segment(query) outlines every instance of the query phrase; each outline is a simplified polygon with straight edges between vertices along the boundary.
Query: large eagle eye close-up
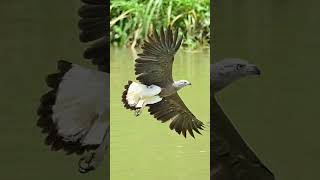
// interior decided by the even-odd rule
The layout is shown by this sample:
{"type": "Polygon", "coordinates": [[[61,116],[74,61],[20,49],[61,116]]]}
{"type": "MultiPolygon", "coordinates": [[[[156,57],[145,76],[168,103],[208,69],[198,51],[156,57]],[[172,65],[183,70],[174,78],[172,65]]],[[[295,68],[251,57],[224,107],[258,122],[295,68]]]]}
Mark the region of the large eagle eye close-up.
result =
{"type": "Polygon", "coordinates": [[[237,63],[236,68],[237,71],[243,68],[244,67],[246,66],[243,64],[238,64],[237,63]]]}

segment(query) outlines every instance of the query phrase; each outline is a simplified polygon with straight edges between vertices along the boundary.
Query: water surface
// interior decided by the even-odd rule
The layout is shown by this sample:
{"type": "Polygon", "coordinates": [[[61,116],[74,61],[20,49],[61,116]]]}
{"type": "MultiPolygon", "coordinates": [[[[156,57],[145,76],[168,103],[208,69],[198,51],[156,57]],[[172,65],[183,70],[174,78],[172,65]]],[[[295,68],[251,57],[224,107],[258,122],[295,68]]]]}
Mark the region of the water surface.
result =
{"type": "MultiPolygon", "coordinates": [[[[196,140],[189,136],[187,139],[173,131],[169,130],[169,123],[161,123],[148,114],[147,108],[140,117],[135,117],[133,112],[124,108],[121,99],[121,95],[128,80],[135,80],[134,69],[134,56],[130,49],[125,49],[111,48],[111,151],[111,179],[124,180],[134,179],[145,180],[161,180],[165,179],[180,180],[209,180],[209,156],[210,152],[209,137],[210,135],[208,127],[203,133],[203,135],[196,135],[196,140]]],[[[193,53],[181,52],[176,56],[173,68],[174,80],[185,79],[191,81],[192,85],[181,90],[179,93],[185,103],[196,116],[206,124],[209,122],[209,100],[210,96],[209,91],[210,87],[209,80],[209,52],[203,52],[193,53]]]]}

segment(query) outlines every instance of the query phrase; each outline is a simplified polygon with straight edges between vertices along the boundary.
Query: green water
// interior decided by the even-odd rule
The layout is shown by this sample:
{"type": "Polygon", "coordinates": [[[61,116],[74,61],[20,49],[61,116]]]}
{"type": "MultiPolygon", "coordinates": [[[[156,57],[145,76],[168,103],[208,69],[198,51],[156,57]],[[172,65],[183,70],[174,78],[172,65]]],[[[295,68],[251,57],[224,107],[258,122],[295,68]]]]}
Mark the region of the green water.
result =
{"type": "MultiPolygon", "coordinates": [[[[140,117],[135,117],[133,112],[124,108],[121,99],[121,95],[128,80],[135,80],[134,71],[134,56],[129,49],[123,49],[111,48],[111,150],[111,179],[122,180],[136,179],[143,180],[161,180],[165,179],[180,180],[209,180],[209,158],[210,151],[209,138],[210,134],[208,128],[203,132],[203,136],[197,134],[196,139],[189,137],[186,139],[182,136],[169,129],[169,123],[162,124],[149,115],[145,110],[140,117]]],[[[174,79],[185,79],[192,82],[192,86],[184,88],[179,93],[186,104],[196,116],[206,124],[209,122],[209,100],[210,96],[209,91],[209,52],[202,52],[198,53],[179,53],[176,57],[173,69],[174,79]]]]}
{"type": "Polygon", "coordinates": [[[44,82],[44,78],[48,73],[52,73],[56,71],[56,61],[61,58],[78,63],[85,64],[81,54],[84,46],[79,43],[78,36],[77,19],[78,21],[77,11],[80,6],[80,0],[75,0],[67,1],[61,0],[49,2],[28,1],[24,0],[20,1],[0,1],[0,14],[2,18],[2,26],[0,29],[0,57],[1,61],[0,72],[0,82],[1,86],[0,103],[0,120],[1,122],[0,133],[1,170],[0,179],[17,180],[25,179],[40,180],[55,180],[59,179],[64,180],[75,179],[79,180],[86,179],[106,179],[106,170],[107,168],[105,164],[96,171],[86,175],[78,174],[77,165],[80,156],[66,156],[61,152],[53,152],[43,143],[45,136],[40,133],[40,129],[36,125],[37,118],[36,111],[39,101],[39,97],[48,90],[44,82]]]}
{"type": "Polygon", "coordinates": [[[292,0],[288,1],[271,0],[267,1],[245,0],[241,1],[235,0],[217,1],[215,17],[215,43],[214,56],[215,60],[225,57],[241,57],[259,65],[262,70],[262,77],[238,81],[224,91],[219,98],[221,103],[241,133],[262,160],[276,174],[276,179],[283,180],[297,180],[320,179],[319,171],[320,150],[319,135],[320,118],[319,111],[319,94],[320,90],[319,71],[320,63],[319,56],[320,40],[319,36],[320,28],[320,2],[315,0],[307,1],[292,0]]]}

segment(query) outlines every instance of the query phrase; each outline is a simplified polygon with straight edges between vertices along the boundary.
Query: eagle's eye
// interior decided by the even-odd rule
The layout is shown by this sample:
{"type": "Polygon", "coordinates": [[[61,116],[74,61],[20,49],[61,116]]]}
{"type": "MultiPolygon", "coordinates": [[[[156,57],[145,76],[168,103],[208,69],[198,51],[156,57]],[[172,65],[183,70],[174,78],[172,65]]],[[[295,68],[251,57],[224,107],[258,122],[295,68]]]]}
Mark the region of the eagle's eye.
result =
{"type": "Polygon", "coordinates": [[[237,71],[241,69],[246,65],[242,64],[237,64],[236,69],[237,71]]]}

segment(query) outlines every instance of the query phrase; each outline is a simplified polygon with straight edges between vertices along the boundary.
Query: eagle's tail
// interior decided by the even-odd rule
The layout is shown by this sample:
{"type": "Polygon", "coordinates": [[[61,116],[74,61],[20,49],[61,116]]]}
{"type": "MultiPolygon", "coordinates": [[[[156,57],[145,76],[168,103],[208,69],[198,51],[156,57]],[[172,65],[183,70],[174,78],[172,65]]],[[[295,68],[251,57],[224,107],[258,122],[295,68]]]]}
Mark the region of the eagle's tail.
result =
{"type": "Polygon", "coordinates": [[[38,127],[42,128],[42,133],[48,134],[45,141],[45,144],[51,146],[51,149],[55,151],[59,150],[63,148],[68,154],[76,153],[81,155],[85,149],[80,147],[80,143],[68,143],[65,141],[63,141],[63,137],[60,136],[57,131],[58,131],[57,124],[53,120],[53,108],[56,103],[56,99],[58,92],[58,88],[62,80],[65,75],[72,67],[72,63],[62,60],[57,63],[58,73],[48,75],[46,79],[46,84],[52,89],[41,97],[40,101],[41,103],[38,109],[37,113],[39,116],[37,123],[38,127]]]}
{"type": "Polygon", "coordinates": [[[37,126],[41,127],[43,133],[47,134],[45,144],[52,147],[50,148],[55,151],[64,150],[67,154],[71,154],[75,153],[80,155],[87,151],[92,151],[96,150],[102,141],[108,124],[105,110],[107,106],[103,103],[108,103],[108,99],[104,99],[107,95],[106,86],[108,86],[105,75],[98,71],[94,71],[66,61],[58,61],[58,73],[48,75],[46,79],[46,84],[53,89],[41,97],[41,103],[38,109],[38,114],[40,117],[37,123],[37,126]]]}
{"type": "Polygon", "coordinates": [[[122,101],[124,105],[125,108],[131,110],[135,110],[140,109],[134,106],[136,105],[131,105],[129,104],[127,99],[128,91],[129,88],[133,82],[129,80],[127,85],[124,86],[125,89],[122,95],[122,101]]]}
{"type": "Polygon", "coordinates": [[[45,141],[45,144],[51,146],[51,150],[57,151],[63,149],[69,154],[75,153],[80,154],[84,153],[85,150],[94,149],[98,146],[95,145],[91,146],[83,146],[80,141],[84,133],[89,133],[83,128],[72,126],[76,124],[72,120],[75,115],[72,115],[73,111],[71,110],[76,110],[76,108],[81,106],[78,104],[68,104],[68,102],[78,102],[78,99],[72,99],[75,92],[71,92],[71,87],[69,94],[64,93],[65,89],[60,86],[65,86],[67,82],[66,77],[71,75],[75,68],[75,65],[69,62],[63,60],[59,60],[57,64],[58,73],[48,75],[46,79],[46,84],[53,89],[42,96],[40,101],[41,103],[39,107],[37,112],[40,117],[38,120],[37,125],[38,127],[42,128],[42,132],[48,135],[45,141]],[[77,128],[82,130],[72,136],[63,136],[60,131],[63,130],[63,134],[67,134],[69,128],[69,131],[77,129],[77,128]],[[62,104],[58,100],[58,96],[61,96],[61,92],[63,94],[63,98],[70,98],[62,104]],[[55,120],[57,115],[59,120],[60,121],[55,120]]]}
{"type": "Polygon", "coordinates": [[[142,112],[145,106],[146,105],[144,100],[139,101],[139,94],[138,96],[139,91],[135,92],[132,92],[132,87],[130,86],[137,86],[138,84],[131,81],[130,82],[129,80],[127,85],[125,85],[125,90],[122,95],[122,101],[124,105],[124,107],[130,110],[134,110],[135,112],[135,116],[139,116],[142,112]],[[131,92],[129,92],[129,89],[131,89],[131,92]]]}
{"type": "Polygon", "coordinates": [[[146,105],[156,103],[162,100],[162,98],[158,95],[161,91],[161,88],[157,86],[153,85],[148,86],[130,81],[128,81],[128,83],[125,87],[125,89],[122,95],[122,101],[124,105],[125,108],[136,111],[135,112],[135,116],[139,116],[142,112],[146,105]]]}

